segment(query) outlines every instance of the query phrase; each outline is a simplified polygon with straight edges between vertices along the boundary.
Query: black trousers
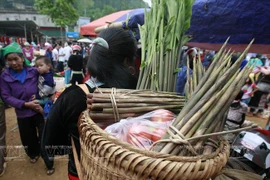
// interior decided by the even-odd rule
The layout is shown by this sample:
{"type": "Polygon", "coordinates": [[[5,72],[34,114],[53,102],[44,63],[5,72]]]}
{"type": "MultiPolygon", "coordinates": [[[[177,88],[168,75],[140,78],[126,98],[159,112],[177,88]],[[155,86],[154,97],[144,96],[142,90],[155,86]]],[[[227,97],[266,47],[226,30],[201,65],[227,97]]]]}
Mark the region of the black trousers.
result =
{"type": "Polygon", "coordinates": [[[76,85],[76,81],[78,84],[82,84],[83,82],[84,77],[83,76],[82,74],[73,74],[70,81],[72,85],[76,85]]]}
{"type": "MultiPolygon", "coordinates": [[[[259,106],[260,100],[262,96],[264,93],[264,92],[258,90],[258,91],[255,92],[249,103],[249,105],[251,108],[250,107],[250,112],[255,112],[256,108],[260,107],[259,106]]],[[[259,113],[263,111],[261,110],[258,111],[259,113]]]]}
{"type": "Polygon", "coordinates": [[[60,62],[60,60],[57,66],[58,73],[59,72],[60,72],[64,71],[64,62],[60,62]]]}
{"type": "MultiPolygon", "coordinates": [[[[22,143],[28,156],[32,159],[40,155],[40,147],[41,149],[40,142],[40,138],[41,138],[44,126],[44,119],[42,115],[40,114],[33,115],[35,116],[24,118],[20,118],[16,119],[18,120],[19,131],[22,143]]],[[[41,153],[42,157],[44,156],[41,153]]]]}
{"type": "Polygon", "coordinates": [[[4,158],[6,157],[6,129],[5,112],[5,107],[0,105],[0,172],[2,172],[3,168],[3,167],[5,160],[4,158]]]}

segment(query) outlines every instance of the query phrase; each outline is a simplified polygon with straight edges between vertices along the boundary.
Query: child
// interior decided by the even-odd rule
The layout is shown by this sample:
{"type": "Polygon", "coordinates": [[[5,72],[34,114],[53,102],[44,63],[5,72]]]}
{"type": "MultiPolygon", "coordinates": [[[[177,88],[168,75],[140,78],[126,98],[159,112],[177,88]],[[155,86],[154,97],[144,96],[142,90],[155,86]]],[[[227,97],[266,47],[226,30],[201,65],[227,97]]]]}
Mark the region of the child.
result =
{"type": "Polygon", "coordinates": [[[248,78],[245,83],[246,84],[242,87],[241,91],[242,90],[244,94],[243,95],[241,99],[241,102],[246,103],[244,104],[248,105],[251,99],[251,98],[256,90],[257,90],[257,88],[256,84],[252,81],[251,77],[248,77],[248,78]]]}
{"type": "Polygon", "coordinates": [[[44,106],[55,92],[55,83],[53,77],[53,73],[51,61],[47,56],[41,56],[36,59],[36,61],[35,66],[40,75],[39,76],[38,87],[39,91],[35,98],[36,99],[39,101],[40,105],[44,106]]]}

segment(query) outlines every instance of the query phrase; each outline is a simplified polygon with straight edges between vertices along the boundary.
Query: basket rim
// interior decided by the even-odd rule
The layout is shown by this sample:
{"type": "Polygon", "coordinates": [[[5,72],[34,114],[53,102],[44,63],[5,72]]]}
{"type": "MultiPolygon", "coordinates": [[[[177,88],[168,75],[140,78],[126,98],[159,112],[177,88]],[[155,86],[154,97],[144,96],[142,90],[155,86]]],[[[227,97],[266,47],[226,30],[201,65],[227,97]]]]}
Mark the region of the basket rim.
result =
{"type": "MultiPolygon", "coordinates": [[[[180,161],[193,162],[202,161],[215,158],[216,157],[220,155],[218,154],[227,154],[228,157],[229,155],[230,146],[227,140],[219,140],[219,146],[215,151],[210,154],[205,155],[189,156],[178,156],[170,154],[166,154],[154,151],[139,148],[128,143],[123,141],[121,141],[115,137],[109,134],[99,127],[91,118],[89,114],[89,110],[87,108],[81,115],[78,122],[78,126],[80,135],[80,139],[81,143],[83,143],[87,140],[91,139],[91,136],[98,136],[102,137],[104,141],[110,141],[111,144],[114,144],[121,147],[121,148],[129,150],[142,155],[145,156],[158,159],[158,158],[162,158],[165,160],[176,161],[180,161]],[[93,133],[87,133],[90,129],[93,133]],[[83,116],[85,117],[83,121],[83,116]]],[[[103,140],[98,140],[101,141],[103,140]]]]}

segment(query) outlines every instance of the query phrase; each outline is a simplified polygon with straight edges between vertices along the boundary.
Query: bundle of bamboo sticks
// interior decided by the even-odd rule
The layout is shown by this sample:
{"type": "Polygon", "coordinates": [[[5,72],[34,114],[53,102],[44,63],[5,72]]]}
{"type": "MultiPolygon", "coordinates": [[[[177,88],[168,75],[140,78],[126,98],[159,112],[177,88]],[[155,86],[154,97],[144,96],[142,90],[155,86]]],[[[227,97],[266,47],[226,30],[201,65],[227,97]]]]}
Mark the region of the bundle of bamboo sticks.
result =
{"type": "Polygon", "coordinates": [[[152,5],[150,11],[145,11],[145,22],[143,26],[139,26],[142,47],[141,50],[142,55],[141,60],[140,72],[137,89],[147,89],[172,92],[175,91],[178,68],[181,54],[181,48],[189,39],[184,33],[189,29],[192,12],[192,6],[195,0],[152,0],[152,5]]]}
{"type": "Polygon", "coordinates": [[[153,110],[160,109],[166,109],[171,111],[177,114],[181,111],[185,103],[185,98],[174,93],[160,92],[156,92],[149,90],[136,90],[120,89],[116,89],[98,88],[95,92],[91,94],[92,98],[91,105],[87,106],[90,110],[90,116],[99,126],[104,127],[119,121],[121,119],[129,117],[135,117],[146,113],[153,110]]]}
{"type": "MultiPolygon", "coordinates": [[[[233,53],[229,51],[225,51],[225,47],[228,40],[227,40],[214,59],[211,65],[208,69],[202,76],[198,76],[201,72],[194,70],[192,76],[187,79],[187,86],[192,88],[187,92],[189,97],[188,101],[177,117],[173,124],[174,129],[168,130],[164,137],[161,139],[173,139],[181,137],[188,138],[197,137],[215,132],[222,131],[223,129],[225,117],[229,107],[241,89],[248,76],[251,71],[251,66],[248,65],[240,71],[240,65],[253,41],[249,45],[236,62],[232,66],[230,61],[233,53]]],[[[180,155],[188,155],[183,153],[184,149],[172,142],[161,142],[153,148],[156,151],[169,154],[180,155]]],[[[190,142],[195,151],[199,151],[203,146],[207,139],[197,139],[190,142]]],[[[199,68],[194,66],[196,70],[199,68]]]]}

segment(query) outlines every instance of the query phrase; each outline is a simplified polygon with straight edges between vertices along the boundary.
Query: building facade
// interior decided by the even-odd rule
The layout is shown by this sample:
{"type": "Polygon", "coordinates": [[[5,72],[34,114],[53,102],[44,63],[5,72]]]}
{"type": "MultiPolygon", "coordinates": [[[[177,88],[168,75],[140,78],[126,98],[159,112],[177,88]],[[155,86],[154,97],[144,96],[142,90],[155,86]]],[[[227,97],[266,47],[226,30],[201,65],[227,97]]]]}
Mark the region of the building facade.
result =
{"type": "MultiPolygon", "coordinates": [[[[37,41],[44,41],[52,39],[58,39],[65,35],[65,30],[64,28],[61,32],[61,28],[59,27],[54,23],[53,23],[49,17],[45,15],[38,14],[38,12],[31,7],[29,7],[21,5],[16,5],[16,9],[8,9],[0,8],[0,24],[2,23],[8,24],[10,21],[10,25],[15,26],[18,24],[18,29],[17,33],[13,33],[12,36],[15,37],[22,37],[22,32],[20,31],[30,31],[29,26],[23,27],[26,29],[23,29],[22,25],[19,24],[19,22],[26,22],[26,24],[30,24],[27,22],[34,22],[31,24],[36,24],[36,27],[31,26],[31,29],[32,27],[30,34],[29,32],[25,32],[23,38],[26,38],[28,42],[32,41],[36,41],[38,43],[37,41]],[[32,32],[35,32],[34,35],[32,32]],[[35,30],[32,29],[34,28],[35,30]]],[[[7,27],[0,26],[0,36],[9,36],[10,31],[7,27]]],[[[17,28],[12,28],[13,30],[17,28]]]]}

